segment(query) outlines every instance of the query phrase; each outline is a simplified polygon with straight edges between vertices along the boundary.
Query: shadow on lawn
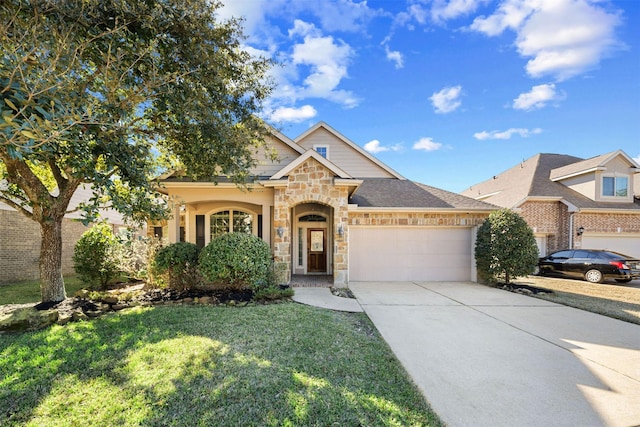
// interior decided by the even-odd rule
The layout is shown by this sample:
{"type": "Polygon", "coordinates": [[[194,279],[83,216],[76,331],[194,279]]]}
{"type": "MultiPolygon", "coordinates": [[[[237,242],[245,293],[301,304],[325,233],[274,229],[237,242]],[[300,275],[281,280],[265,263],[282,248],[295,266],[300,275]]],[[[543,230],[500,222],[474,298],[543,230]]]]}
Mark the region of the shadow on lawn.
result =
{"type": "Polygon", "coordinates": [[[175,307],[137,310],[106,317],[97,321],[80,323],[27,334],[0,338],[0,425],[22,425],[28,422],[37,425],[319,425],[391,425],[439,425],[420,395],[364,315],[350,315],[330,312],[293,304],[282,306],[260,306],[248,308],[175,307]]]}

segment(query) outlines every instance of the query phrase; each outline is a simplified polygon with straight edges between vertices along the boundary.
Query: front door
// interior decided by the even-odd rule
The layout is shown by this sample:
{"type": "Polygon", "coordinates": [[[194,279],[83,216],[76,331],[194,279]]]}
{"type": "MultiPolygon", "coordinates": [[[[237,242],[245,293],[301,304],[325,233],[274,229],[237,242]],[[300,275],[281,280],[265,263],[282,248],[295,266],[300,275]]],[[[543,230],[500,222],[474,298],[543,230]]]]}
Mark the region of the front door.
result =
{"type": "Polygon", "coordinates": [[[307,234],[307,272],[327,272],[326,251],[326,229],[315,229],[309,228],[307,234]]]}

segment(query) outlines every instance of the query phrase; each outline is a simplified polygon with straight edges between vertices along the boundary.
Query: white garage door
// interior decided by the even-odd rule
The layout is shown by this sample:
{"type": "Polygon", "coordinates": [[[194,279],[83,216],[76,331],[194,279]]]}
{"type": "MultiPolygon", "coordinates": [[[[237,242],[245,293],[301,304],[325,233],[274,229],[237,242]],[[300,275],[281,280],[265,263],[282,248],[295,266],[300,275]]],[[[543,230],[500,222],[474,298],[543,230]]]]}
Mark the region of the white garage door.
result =
{"type": "Polygon", "coordinates": [[[349,281],[471,281],[472,252],[472,228],[385,228],[353,227],[349,228],[349,281]]]}
{"type": "Polygon", "coordinates": [[[618,234],[604,235],[594,235],[592,236],[585,234],[582,237],[582,248],[587,249],[606,249],[618,252],[638,258],[640,258],[640,235],[627,236],[618,234]]]}

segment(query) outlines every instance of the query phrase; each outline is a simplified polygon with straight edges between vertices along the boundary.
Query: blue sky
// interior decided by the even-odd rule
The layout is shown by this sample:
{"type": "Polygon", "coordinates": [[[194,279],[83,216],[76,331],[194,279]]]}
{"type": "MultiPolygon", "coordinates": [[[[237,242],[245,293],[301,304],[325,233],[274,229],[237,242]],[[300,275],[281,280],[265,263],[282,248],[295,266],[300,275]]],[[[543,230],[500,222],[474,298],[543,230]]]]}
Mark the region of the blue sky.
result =
{"type": "Polygon", "coordinates": [[[292,139],[322,120],[408,178],[457,193],[538,153],[559,153],[588,158],[621,148],[640,163],[640,0],[388,0],[384,1],[328,0],[223,0],[222,17],[243,16],[248,51],[278,60],[281,65],[270,74],[278,86],[263,112],[265,118],[292,139]]]}

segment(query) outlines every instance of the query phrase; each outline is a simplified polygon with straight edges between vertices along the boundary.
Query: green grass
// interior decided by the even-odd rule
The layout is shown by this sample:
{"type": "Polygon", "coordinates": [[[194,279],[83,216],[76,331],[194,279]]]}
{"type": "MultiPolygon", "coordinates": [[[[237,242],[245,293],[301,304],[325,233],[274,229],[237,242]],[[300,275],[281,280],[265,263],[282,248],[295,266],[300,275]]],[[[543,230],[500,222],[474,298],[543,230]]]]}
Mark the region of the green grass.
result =
{"type": "MultiPolygon", "coordinates": [[[[17,304],[36,303],[41,301],[40,284],[39,280],[33,281],[25,281],[9,284],[0,285],[0,305],[9,304],[17,304]]],[[[64,277],[66,292],[68,296],[72,296],[79,290],[87,286],[82,280],[74,276],[64,277]]]]}
{"type": "Polygon", "coordinates": [[[88,322],[75,323],[20,335],[0,336],[0,425],[7,426],[398,426],[442,425],[365,315],[334,312],[291,303],[240,308],[182,306],[131,309],[88,322]]]}
{"type": "Polygon", "coordinates": [[[594,284],[581,280],[550,277],[530,276],[514,281],[518,283],[533,286],[554,292],[546,294],[537,294],[536,297],[542,299],[595,313],[636,324],[640,324],[640,288],[632,287],[628,284],[619,284],[613,281],[608,281],[601,284],[594,284]]]}

